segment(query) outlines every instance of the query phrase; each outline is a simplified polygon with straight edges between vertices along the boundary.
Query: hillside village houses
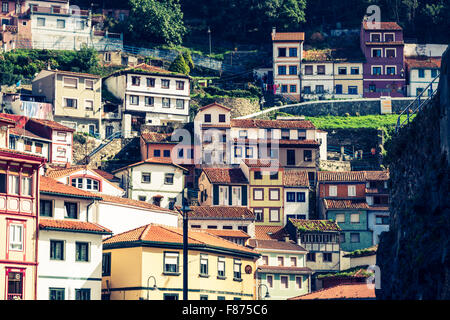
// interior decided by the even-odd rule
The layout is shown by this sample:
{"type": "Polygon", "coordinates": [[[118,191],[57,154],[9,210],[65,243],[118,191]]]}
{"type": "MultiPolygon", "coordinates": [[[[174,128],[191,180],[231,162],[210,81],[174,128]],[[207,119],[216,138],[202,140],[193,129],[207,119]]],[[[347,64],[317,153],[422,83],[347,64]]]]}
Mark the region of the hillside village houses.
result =
{"type": "MultiPolygon", "coordinates": [[[[319,160],[327,160],[328,134],[302,117],[278,117],[274,120],[232,118],[232,107],[214,102],[199,107],[194,119],[190,118],[191,78],[156,66],[137,64],[103,77],[96,75],[58,70],[41,70],[33,80],[31,93],[6,92],[2,101],[10,114],[0,114],[0,225],[5,231],[0,236],[0,299],[80,300],[119,299],[181,299],[183,265],[183,218],[187,218],[189,229],[189,298],[202,300],[275,299],[296,299],[328,286],[322,275],[332,275],[373,262],[380,234],[389,229],[389,171],[322,171],[319,160]],[[124,165],[106,169],[75,163],[73,141],[76,134],[92,135],[100,141],[112,136],[135,138],[139,160],[124,159],[124,165]],[[190,140],[180,148],[179,139],[170,133],[173,127],[189,126],[192,122],[200,145],[190,140]],[[185,195],[189,204],[186,212],[181,209],[185,195]]],[[[328,98],[400,97],[419,94],[426,83],[438,76],[439,58],[405,55],[402,29],[395,23],[382,23],[379,30],[367,29],[363,21],[360,32],[360,50],[351,53],[339,50],[304,50],[304,32],[272,32],[273,66],[268,89],[292,102],[328,98]]],[[[5,51],[25,40],[34,47],[39,41],[71,39],[75,47],[93,35],[91,13],[83,11],[74,26],[69,20],[68,0],[49,1],[18,1],[17,11],[9,0],[2,13],[2,39],[5,51]],[[62,29],[71,29],[64,39],[56,37],[62,29]],[[52,28],[61,29],[51,38],[52,28]]],[[[103,52],[106,61],[114,59],[103,52]]]]}

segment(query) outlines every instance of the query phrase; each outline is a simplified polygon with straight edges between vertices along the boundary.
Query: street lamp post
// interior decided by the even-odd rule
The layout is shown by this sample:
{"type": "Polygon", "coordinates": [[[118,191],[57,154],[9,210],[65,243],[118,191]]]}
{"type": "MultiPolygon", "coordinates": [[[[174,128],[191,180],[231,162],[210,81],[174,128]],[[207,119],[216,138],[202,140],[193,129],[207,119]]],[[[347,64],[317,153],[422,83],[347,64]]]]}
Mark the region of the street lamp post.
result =
{"type": "Polygon", "coordinates": [[[211,31],[209,26],[208,28],[208,32],[207,30],[209,37],[209,52],[211,56],[211,31]]]}
{"type": "Polygon", "coordinates": [[[260,300],[261,298],[261,287],[263,287],[263,285],[266,289],[266,294],[264,298],[268,299],[269,298],[270,298],[269,290],[267,286],[268,285],[263,284],[259,284],[258,289],[258,293],[260,300]]]}
{"type": "Polygon", "coordinates": [[[182,203],[183,223],[183,300],[188,300],[188,215],[187,215],[191,208],[188,205],[188,201],[186,196],[186,187],[183,191],[182,203]]]}
{"type": "Polygon", "coordinates": [[[147,280],[147,300],[149,300],[149,289],[150,291],[149,282],[152,277],[154,281],[153,289],[156,289],[157,287],[156,282],[156,278],[153,276],[149,276],[147,280]]]}

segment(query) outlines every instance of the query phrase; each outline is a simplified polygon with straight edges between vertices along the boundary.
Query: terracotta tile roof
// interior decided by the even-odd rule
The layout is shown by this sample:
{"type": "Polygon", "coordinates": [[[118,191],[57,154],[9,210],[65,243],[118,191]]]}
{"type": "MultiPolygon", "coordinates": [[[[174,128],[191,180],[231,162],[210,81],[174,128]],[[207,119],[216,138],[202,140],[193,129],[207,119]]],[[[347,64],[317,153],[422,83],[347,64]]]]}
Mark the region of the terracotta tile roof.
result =
{"type": "Polygon", "coordinates": [[[215,106],[222,108],[229,111],[233,110],[231,108],[220,104],[216,102],[200,107],[198,110],[200,110],[198,111],[202,110],[215,106]]]}
{"type": "Polygon", "coordinates": [[[272,239],[268,240],[256,239],[250,239],[248,242],[248,246],[257,249],[280,250],[293,251],[302,252],[306,253],[308,251],[306,249],[299,245],[294,242],[290,241],[287,242],[283,240],[276,240],[272,239]]]}
{"type": "Polygon", "coordinates": [[[100,75],[96,75],[87,73],[74,72],[70,71],[58,70],[48,70],[48,71],[60,74],[65,74],[82,77],[93,78],[101,78],[101,76],[100,75]]]}
{"type": "Polygon", "coordinates": [[[323,289],[304,295],[291,298],[288,298],[288,300],[308,300],[317,299],[324,300],[347,299],[376,299],[375,289],[370,289],[366,283],[356,283],[354,284],[343,284],[332,287],[331,288],[323,289]]]}
{"type": "Polygon", "coordinates": [[[341,200],[323,199],[323,201],[324,205],[327,210],[334,209],[368,209],[369,207],[365,200],[366,199],[360,200],[341,200]]]}
{"type": "MultiPolygon", "coordinates": [[[[183,242],[183,230],[184,229],[153,224],[149,224],[120,234],[118,234],[104,240],[103,245],[104,249],[107,249],[111,246],[124,243],[137,242],[152,242],[177,244],[182,246],[183,242]]],[[[223,248],[228,250],[237,251],[244,254],[249,254],[255,257],[259,255],[257,252],[251,249],[224,239],[202,230],[189,229],[188,236],[188,242],[190,250],[197,248],[201,249],[207,247],[223,248]]]]}
{"type": "Polygon", "coordinates": [[[51,178],[56,179],[60,177],[68,176],[69,175],[76,171],[84,169],[85,170],[93,170],[86,165],[78,165],[76,166],[71,166],[67,168],[63,167],[51,167],[47,170],[46,175],[46,176],[51,178]]]}
{"type": "Polygon", "coordinates": [[[112,234],[112,231],[95,223],[83,221],[67,220],[52,219],[40,218],[39,221],[39,230],[51,230],[70,231],[91,233],[106,234],[112,234]]]}
{"type": "Polygon", "coordinates": [[[48,193],[56,195],[79,197],[90,199],[101,199],[101,195],[91,192],[85,191],[69,185],[64,184],[55,180],[52,178],[44,176],[40,176],[39,189],[41,193],[48,193]]]}
{"type": "Polygon", "coordinates": [[[106,179],[110,181],[115,180],[121,180],[117,177],[116,177],[110,173],[107,172],[100,169],[91,169],[101,176],[106,179]]]}
{"type": "Polygon", "coordinates": [[[204,123],[199,125],[202,127],[200,128],[230,128],[231,126],[231,124],[222,124],[218,123],[214,124],[204,123]]]}
{"type": "Polygon", "coordinates": [[[161,211],[170,213],[174,214],[178,214],[177,213],[176,211],[165,208],[163,208],[148,202],[136,200],[115,196],[108,195],[104,194],[101,194],[100,197],[101,197],[103,202],[119,204],[129,206],[137,207],[149,210],[156,211],[161,211]]]}
{"type": "Polygon", "coordinates": [[[12,127],[14,128],[10,128],[9,133],[14,135],[27,137],[30,138],[37,139],[49,142],[51,142],[51,140],[49,140],[38,135],[30,131],[23,128],[17,127],[12,127]]]}
{"type": "Polygon", "coordinates": [[[317,174],[317,178],[319,182],[364,182],[366,181],[366,177],[364,171],[355,171],[339,172],[319,171],[317,174]]]}
{"type": "Polygon", "coordinates": [[[251,237],[248,234],[241,230],[237,230],[219,229],[200,229],[208,233],[221,237],[225,237],[242,238],[247,239],[251,237]]]}
{"type": "Polygon", "coordinates": [[[250,128],[273,129],[315,129],[314,125],[311,121],[307,120],[272,120],[250,119],[231,119],[231,126],[238,128],[250,128]]]}
{"type": "Polygon", "coordinates": [[[382,181],[389,180],[389,171],[364,171],[366,178],[366,180],[373,181],[382,181]]]}
{"type": "Polygon", "coordinates": [[[75,130],[66,126],[63,125],[55,121],[41,119],[31,118],[30,117],[29,121],[35,122],[48,127],[55,130],[65,131],[74,132],[75,130]]]}
{"type": "Polygon", "coordinates": [[[363,28],[366,30],[402,30],[402,28],[395,22],[380,22],[379,21],[380,27],[376,29],[371,28],[373,24],[369,24],[369,26],[365,20],[363,23],[363,28]]]}
{"type": "Polygon", "coordinates": [[[0,116],[0,122],[2,122],[10,124],[15,124],[15,120],[14,122],[12,119],[2,116],[0,116]]]}
{"type": "Polygon", "coordinates": [[[167,133],[147,132],[143,132],[141,135],[142,139],[147,143],[179,143],[175,141],[171,141],[171,135],[173,134],[167,133]]]}
{"type": "Polygon", "coordinates": [[[318,141],[314,140],[290,140],[282,139],[278,142],[280,146],[285,145],[291,145],[289,146],[297,145],[315,147],[320,147],[320,143],[318,141]]]}
{"type": "Polygon", "coordinates": [[[304,32],[275,32],[275,34],[272,33],[272,41],[303,41],[305,40],[305,36],[304,32]]]}
{"type": "Polygon", "coordinates": [[[277,240],[281,240],[286,236],[288,235],[284,228],[284,226],[268,226],[258,225],[256,226],[255,227],[255,239],[267,240],[271,240],[275,239],[277,240]]]}
{"type": "Polygon", "coordinates": [[[248,180],[240,168],[203,168],[203,171],[206,175],[211,183],[228,183],[247,184],[248,180]]]}
{"type": "Polygon", "coordinates": [[[380,44],[392,46],[397,45],[404,45],[404,42],[402,41],[393,41],[389,42],[367,42],[364,44],[369,45],[374,45],[379,46],[380,44]]]}
{"type": "Polygon", "coordinates": [[[0,156],[1,158],[2,154],[6,156],[13,156],[15,155],[20,156],[29,160],[32,161],[43,163],[47,160],[43,157],[38,156],[30,153],[14,150],[2,148],[0,148],[0,156]]]}
{"type": "Polygon", "coordinates": [[[307,172],[303,170],[293,169],[285,169],[283,173],[283,183],[285,187],[309,187],[309,181],[308,174],[307,172]]]}
{"type": "Polygon", "coordinates": [[[407,57],[406,59],[405,57],[405,62],[408,68],[408,69],[419,68],[425,68],[440,69],[441,65],[441,57],[407,57]]]}
{"type": "Polygon", "coordinates": [[[279,266],[275,266],[261,265],[257,267],[257,271],[267,273],[273,273],[294,274],[310,274],[313,272],[310,268],[306,267],[299,267],[279,266]]]}
{"type": "Polygon", "coordinates": [[[280,164],[279,164],[278,160],[268,159],[244,159],[242,160],[248,168],[280,168],[280,164]]]}
{"type": "Polygon", "coordinates": [[[341,229],[336,222],[328,220],[311,220],[293,219],[289,219],[294,226],[295,227],[301,231],[341,231],[341,229]]]}
{"type": "Polygon", "coordinates": [[[173,163],[172,159],[170,158],[147,158],[149,159],[132,164],[128,165],[128,166],[117,169],[111,172],[116,173],[122,171],[129,168],[145,164],[154,164],[171,165],[179,168],[185,171],[189,171],[187,169],[177,164],[173,163]]]}
{"type": "Polygon", "coordinates": [[[192,211],[188,212],[189,219],[230,219],[235,220],[237,219],[254,220],[254,213],[246,207],[240,206],[190,206],[192,211]]]}
{"type": "Polygon", "coordinates": [[[143,63],[137,65],[132,69],[141,69],[149,72],[160,73],[164,73],[168,74],[173,72],[166,70],[159,67],[153,66],[143,63]]]}

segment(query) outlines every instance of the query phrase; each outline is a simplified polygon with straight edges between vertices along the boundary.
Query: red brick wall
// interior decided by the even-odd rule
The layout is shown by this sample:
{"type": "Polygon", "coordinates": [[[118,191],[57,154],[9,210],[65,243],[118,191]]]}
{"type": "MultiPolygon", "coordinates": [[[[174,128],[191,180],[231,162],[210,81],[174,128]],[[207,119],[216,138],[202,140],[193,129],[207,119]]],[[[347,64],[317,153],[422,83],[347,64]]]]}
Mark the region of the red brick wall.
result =
{"type": "Polygon", "coordinates": [[[348,198],[348,186],[351,185],[355,185],[356,187],[356,197],[365,197],[365,183],[345,183],[347,184],[338,183],[332,184],[334,183],[320,183],[319,186],[319,190],[320,198],[329,197],[329,187],[333,185],[337,186],[337,198],[348,198]]]}

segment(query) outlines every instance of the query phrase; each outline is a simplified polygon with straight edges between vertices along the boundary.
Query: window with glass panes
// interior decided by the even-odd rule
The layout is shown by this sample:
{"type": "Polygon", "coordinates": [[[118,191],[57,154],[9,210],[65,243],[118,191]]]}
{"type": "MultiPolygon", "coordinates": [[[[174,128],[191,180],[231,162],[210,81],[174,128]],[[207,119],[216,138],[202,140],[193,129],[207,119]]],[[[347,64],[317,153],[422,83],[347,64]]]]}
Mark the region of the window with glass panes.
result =
{"type": "Polygon", "coordinates": [[[109,276],[111,271],[111,253],[103,253],[102,260],[102,276],[109,276]]]}
{"type": "Polygon", "coordinates": [[[185,101],[182,99],[176,99],[176,109],[184,109],[184,105],[185,101]]]}
{"type": "Polygon", "coordinates": [[[141,175],[141,182],[144,183],[150,183],[151,181],[151,174],[149,171],[148,173],[144,172],[141,175]]]}
{"type": "Polygon", "coordinates": [[[76,242],[76,261],[82,261],[86,262],[89,261],[89,243],[85,242],[76,242]]]}
{"type": "Polygon", "coordinates": [[[241,278],[241,264],[242,264],[240,259],[234,259],[233,268],[233,276],[235,280],[240,280],[241,278]]]}
{"type": "Polygon", "coordinates": [[[147,87],[155,87],[155,78],[148,78],[146,79],[147,81],[147,87]]]}
{"type": "Polygon", "coordinates": [[[162,107],[165,108],[170,108],[170,98],[162,98],[162,107]]]}
{"type": "Polygon", "coordinates": [[[50,260],[64,260],[64,241],[60,240],[50,240],[50,260]]]}
{"type": "Polygon", "coordinates": [[[218,277],[225,277],[225,258],[223,257],[218,257],[218,277]]]}
{"type": "Polygon", "coordinates": [[[49,288],[49,300],[65,300],[65,289],[63,288],[49,288]]]}
{"type": "Polygon", "coordinates": [[[170,80],[168,80],[162,79],[161,82],[161,88],[163,88],[168,89],[170,86],[170,80]]]}
{"type": "Polygon", "coordinates": [[[184,81],[176,81],[176,89],[179,90],[184,90],[184,81]]]}
{"type": "Polygon", "coordinates": [[[154,97],[146,96],[145,97],[145,105],[148,106],[153,106],[154,104],[154,97]]]}
{"type": "Polygon", "coordinates": [[[64,202],[65,212],[65,218],[76,219],[78,218],[78,204],[73,202],[64,202]]]}
{"type": "Polygon", "coordinates": [[[165,179],[164,183],[167,185],[172,185],[174,182],[174,174],[170,173],[166,173],[165,175],[165,179]]]}
{"type": "Polygon", "coordinates": [[[24,228],[22,224],[20,223],[11,223],[9,226],[9,249],[11,250],[18,251],[22,251],[23,249],[23,232],[24,228]]]}
{"type": "Polygon", "coordinates": [[[200,274],[204,275],[208,275],[208,255],[204,254],[201,254],[200,257],[200,274]]]}
{"type": "Polygon", "coordinates": [[[75,300],[91,300],[91,289],[87,288],[82,288],[84,289],[75,289],[75,300]]]}
{"type": "Polygon", "coordinates": [[[255,219],[255,221],[263,221],[263,209],[254,209],[255,219]]]}
{"type": "Polygon", "coordinates": [[[41,216],[48,217],[52,217],[53,215],[53,211],[52,213],[53,207],[53,202],[50,200],[40,200],[40,210],[39,215],[41,216]]]}
{"type": "Polygon", "coordinates": [[[178,273],[179,267],[179,254],[176,252],[164,252],[164,272],[167,273],[178,273]]]}

